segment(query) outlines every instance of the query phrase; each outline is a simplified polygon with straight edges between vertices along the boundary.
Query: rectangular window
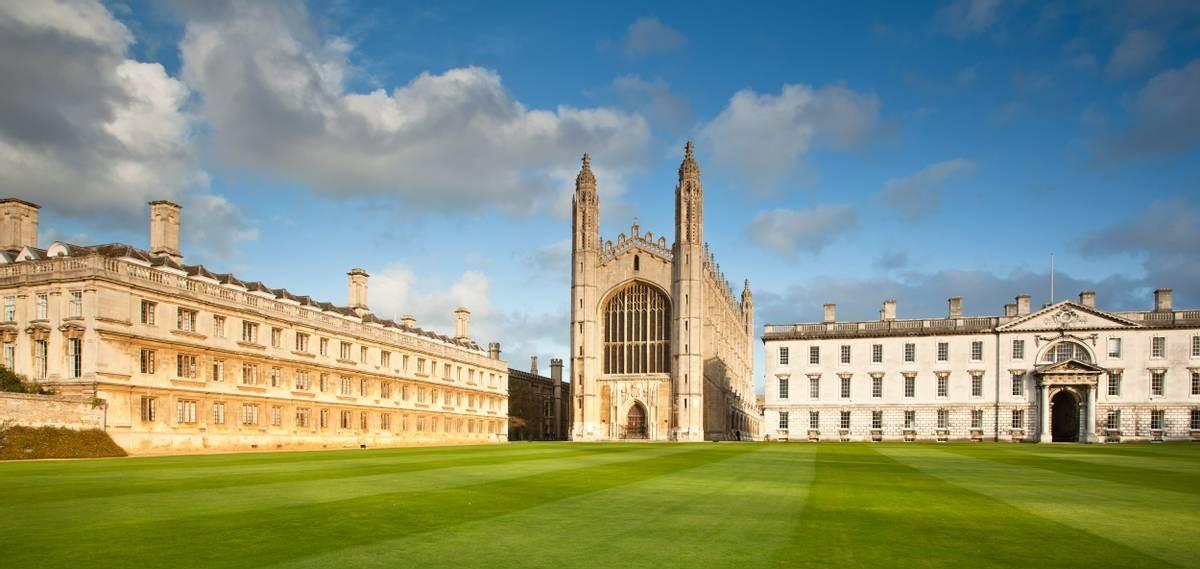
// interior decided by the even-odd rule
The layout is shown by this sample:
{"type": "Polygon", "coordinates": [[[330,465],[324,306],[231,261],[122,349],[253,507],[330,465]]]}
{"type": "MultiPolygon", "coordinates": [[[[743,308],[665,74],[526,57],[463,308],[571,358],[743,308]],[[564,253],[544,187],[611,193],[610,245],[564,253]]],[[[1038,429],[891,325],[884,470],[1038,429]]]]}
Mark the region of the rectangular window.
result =
{"type": "Polygon", "coordinates": [[[882,411],[876,410],[872,412],[871,429],[882,429],[882,411]]]}
{"type": "Polygon", "coordinates": [[[938,342],[936,352],[936,358],[938,362],[944,362],[948,361],[949,357],[949,342],[938,342]]]}
{"type": "Polygon", "coordinates": [[[910,363],[915,361],[915,343],[906,343],[904,346],[904,361],[910,363]]]}
{"type": "Polygon", "coordinates": [[[1120,358],[1122,351],[1122,342],[1121,338],[1108,338],[1108,356],[1111,358],[1120,358]]]}
{"type": "Polygon", "coordinates": [[[152,422],[156,420],[156,401],[154,397],[143,396],[140,400],[140,417],[143,422],[152,422]]]}
{"type": "Polygon", "coordinates": [[[1165,358],[1166,354],[1166,346],[1165,348],[1166,338],[1162,336],[1152,337],[1151,352],[1151,358],[1158,359],[1165,358]]]}
{"type": "Polygon", "coordinates": [[[840,363],[845,364],[851,364],[851,345],[842,345],[840,348],[840,363]]]}
{"type": "Polygon", "coordinates": [[[258,324],[256,323],[243,321],[242,332],[242,341],[249,343],[257,343],[258,339],[258,324]]]}
{"type": "MultiPolygon", "coordinates": [[[[380,366],[386,368],[390,367],[390,362],[391,352],[384,350],[380,350],[380,366]]],[[[473,381],[474,375],[474,369],[471,372],[471,378],[473,381]]]]}
{"type": "Polygon", "coordinates": [[[295,381],[295,389],[297,390],[306,391],[310,389],[309,374],[308,370],[297,370],[294,375],[295,381]]]}
{"type": "Polygon", "coordinates": [[[270,387],[281,387],[283,384],[283,373],[281,368],[277,367],[272,367],[270,373],[270,387]]]}
{"type": "Polygon", "coordinates": [[[143,374],[154,374],[156,366],[155,363],[155,351],[148,349],[140,349],[140,372],[143,374]]]}
{"type": "Polygon", "coordinates": [[[15,353],[16,355],[15,343],[11,342],[5,342],[3,345],[3,366],[10,371],[15,369],[15,353]]]}
{"type": "Polygon", "coordinates": [[[360,430],[366,430],[369,428],[368,415],[366,412],[360,412],[360,430]]]}
{"type": "Polygon", "coordinates": [[[983,397],[983,379],[981,375],[972,375],[971,384],[971,389],[972,397],[983,397]]]}
{"type": "Polygon", "coordinates": [[[366,397],[369,393],[369,384],[367,379],[360,379],[359,386],[359,395],[366,397]]]}
{"type": "Polygon", "coordinates": [[[35,319],[42,320],[48,319],[48,294],[43,294],[35,295],[35,319]]]}
{"type": "Polygon", "coordinates": [[[282,407],[278,406],[271,406],[271,425],[275,427],[282,426],[282,407]]]}
{"type": "Polygon", "coordinates": [[[1200,408],[1193,408],[1190,412],[1190,419],[1189,424],[1190,430],[1197,431],[1195,430],[1200,430],[1200,408]]]}
{"type": "Polygon", "coordinates": [[[971,411],[971,428],[978,430],[983,428],[983,411],[977,409],[971,411]]]}
{"type": "Polygon", "coordinates": [[[911,398],[915,397],[915,377],[911,376],[905,376],[904,381],[904,396],[907,398],[911,398]]]}
{"type": "Polygon", "coordinates": [[[80,290],[74,290],[69,292],[68,317],[81,317],[83,312],[82,307],[82,300],[83,292],[80,290]]]}
{"type": "Polygon", "coordinates": [[[820,415],[818,411],[809,411],[809,428],[814,430],[819,429],[819,417],[820,415]]]}
{"type": "Polygon", "coordinates": [[[329,388],[328,383],[328,374],[324,373],[319,374],[319,381],[318,390],[323,393],[328,391],[329,388]]]}
{"type": "Polygon", "coordinates": [[[810,399],[818,399],[820,392],[820,387],[819,378],[810,378],[810,399]]]}
{"type": "Polygon", "coordinates": [[[1151,395],[1158,396],[1164,395],[1165,381],[1165,371],[1151,371],[1151,395]]]}
{"type": "Polygon", "coordinates": [[[257,365],[250,363],[243,363],[242,370],[242,384],[247,385],[258,385],[257,365]]]}
{"type": "Polygon", "coordinates": [[[1110,372],[1108,376],[1107,395],[1115,397],[1120,396],[1121,392],[1122,372],[1110,372]]]}
{"type": "Polygon", "coordinates": [[[937,429],[948,429],[949,419],[949,411],[946,409],[939,409],[937,413],[937,429]]]}
{"type": "Polygon", "coordinates": [[[339,395],[348,396],[352,396],[352,383],[350,378],[345,376],[341,376],[339,384],[339,395]]]}
{"type": "Polygon", "coordinates": [[[380,413],[380,426],[381,430],[388,431],[391,429],[391,415],[388,413],[380,413]]]}
{"type": "Polygon", "coordinates": [[[226,335],[226,320],[225,316],[215,315],[213,317],[213,333],[216,338],[224,338],[226,335]]]}
{"type": "Polygon", "coordinates": [[[156,315],[156,303],[150,301],[142,300],[140,307],[140,321],[142,324],[155,325],[156,315]]]}
{"type": "Polygon", "coordinates": [[[425,374],[425,358],[417,358],[416,373],[419,374],[425,374]]]}
{"type": "Polygon", "coordinates": [[[1194,396],[1200,396],[1200,371],[1193,370],[1191,373],[1191,385],[1190,394],[1194,396]]]}
{"type": "Polygon", "coordinates": [[[271,346],[277,348],[281,347],[282,343],[283,330],[279,328],[272,327],[271,332],[271,346]]]}
{"type": "Polygon", "coordinates": [[[787,429],[788,427],[789,416],[788,412],[780,412],[779,414],[778,429],[787,429]]]}
{"type": "Polygon", "coordinates": [[[1121,427],[1121,414],[1120,410],[1110,410],[1107,415],[1106,428],[1112,430],[1119,430],[1121,427]]]}
{"type": "Polygon", "coordinates": [[[365,346],[360,347],[360,362],[365,364],[368,360],[368,355],[369,349],[365,346]]]}
{"type": "Polygon", "coordinates": [[[295,416],[295,423],[298,428],[308,428],[310,425],[310,414],[311,410],[309,408],[301,407],[302,408],[297,408],[295,416]]]}
{"type": "Polygon", "coordinates": [[[297,332],[295,335],[295,351],[307,353],[309,348],[309,340],[310,336],[308,334],[297,332]]]}
{"type": "Polygon", "coordinates": [[[840,428],[844,430],[850,429],[851,423],[851,411],[841,411],[840,416],[840,428]]]}
{"type": "Polygon", "coordinates": [[[328,352],[329,340],[326,338],[319,338],[319,354],[322,356],[328,356],[328,352]]]}
{"type": "Polygon", "coordinates": [[[787,399],[788,395],[789,379],[778,379],[778,391],[780,399],[787,399]]]}
{"type": "Polygon", "coordinates": [[[1018,410],[1012,410],[1011,417],[1011,429],[1024,429],[1024,410],[1016,409],[1018,410]]]}
{"type": "Polygon", "coordinates": [[[8,296],[4,298],[4,321],[8,322],[12,322],[16,320],[16,296],[8,296]]]}
{"type": "Polygon", "coordinates": [[[319,412],[319,428],[324,429],[328,428],[329,424],[329,410],[322,408],[319,412]]]}
{"type": "Polygon", "coordinates": [[[883,359],[883,344],[873,344],[872,349],[872,363],[882,363],[883,359]]]}
{"type": "Polygon", "coordinates": [[[241,407],[241,424],[246,425],[258,425],[258,415],[259,407],[255,404],[244,403],[241,407]]]}
{"type": "Polygon", "coordinates": [[[1164,410],[1159,409],[1157,410],[1152,410],[1151,415],[1150,428],[1153,430],[1160,430],[1164,429],[1164,420],[1165,414],[1164,410]]]}
{"type": "Polygon", "coordinates": [[[1191,338],[1191,357],[1196,358],[1200,357],[1200,335],[1193,335],[1191,338]]]}
{"type": "Polygon", "coordinates": [[[872,377],[872,398],[882,398],[882,377],[872,377]]]}
{"type": "Polygon", "coordinates": [[[780,365],[788,365],[789,355],[789,348],[785,346],[779,348],[778,361],[780,365]]]}
{"type": "Polygon", "coordinates": [[[340,344],[339,351],[339,358],[342,360],[350,360],[351,356],[351,343],[342,341],[340,344]]]}
{"type": "Polygon", "coordinates": [[[67,338],[67,373],[69,378],[78,378],[82,376],[82,340],[79,338],[67,338]]]}
{"type": "Polygon", "coordinates": [[[1011,395],[1019,397],[1024,395],[1024,381],[1022,376],[1014,373],[1011,377],[1011,395]]]}
{"type": "Polygon", "coordinates": [[[971,350],[970,354],[971,358],[971,361],[982,361],[983,357],[983,341],[972,341],[971,346],[971,350]]]}
{"type": "Polygon", "coordinates": [[[848,377],[841,377],[840,380],[841,388],[840,392],[841,398],[847,399],[851,397],[851,379],[848,377]]]}
{"type": "Polygon", "coordinates": [[[443,373],[442,377],[445,379],[451,379],[451,364],[443,364],[443,373]]]}
{"type": "Polygon", "coordinates": [[[937,379],[937,397],[948,397],[948,376],[939,376],[937,379]]]}
{"type": "Polygon", "coordinates": [[[183,379],[194,379],[198,378],[197,356],[193,354],[187,354],[179,353],[177,356],[177,364],[176,377],[183,379]]]}
{"type": "Polygon", "coordinates": [[[1024,357],[1024,352],[1025,344],[1023,339],[1014,339],[1012,343],[1012,360],[1023,360],[1025,356],[1024,357]]]}
{"type": "Polygon", "coordinates": [[[820,363],[820,350],[819,346],[810,346],[809,352],[810,356],[809,359],[811,365],[816,365],[820,363]]]}
{"type": "Polygon", "coordinates": [[[197,401],[193,400],[177,400],[177,423],[192,424],[196,422],[197,401]]]}
{"type": "Polygon", "coordinates": [[[214,359],[212,363],[211,376],[211,381],[216,382],[222,382],[225,380],[224,367],[224,361],[220,359],[214,359]]]}
{"type": "Polygon", "coordinates": [[[182,331],[191,332],[195,332],[198,314],[197,311],[179,307],[177,310],[177,329],[182,331]]]}
{"type": "Polygon", "coordinates": [[[915,410],[905,410],[904,413],[904,425],[903,425],[905,429],[911,429],[915,428],[915,410]]]}
{"type": "Polygon", "coordinates": [[[48,371],[48,340],[35,340],[33,344],[34,352],[34,377],[38,379],[43,379],[47,377],[48,371]]]}
{"type": "Polygon", "coordinates": [[[216,402],[212,404],[212,423],[221,425],[225,424],[225,403],[221,402],[216,402]]]}

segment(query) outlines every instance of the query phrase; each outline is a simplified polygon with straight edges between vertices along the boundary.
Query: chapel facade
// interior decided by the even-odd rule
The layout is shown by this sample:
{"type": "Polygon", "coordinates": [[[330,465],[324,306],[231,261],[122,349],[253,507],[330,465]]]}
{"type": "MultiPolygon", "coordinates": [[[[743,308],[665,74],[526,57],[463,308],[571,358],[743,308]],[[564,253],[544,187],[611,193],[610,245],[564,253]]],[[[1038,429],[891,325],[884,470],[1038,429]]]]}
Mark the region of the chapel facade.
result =
{"type": "Polygon", "coordinates": [[[628,234],[622,233],[614,241],[601,240],[597,183],[586,153],[576,181],[572,220],[571,325],[572,439],[587,441],[642,439],[665,441],[733,440],[757,438],[760,428],[753,386],[754,310],[748,279],[739,300],[703,239],[703,187],[692,143],[688,141],[675,190],[674,242],[641,230],[635,220],[628,234]]]}

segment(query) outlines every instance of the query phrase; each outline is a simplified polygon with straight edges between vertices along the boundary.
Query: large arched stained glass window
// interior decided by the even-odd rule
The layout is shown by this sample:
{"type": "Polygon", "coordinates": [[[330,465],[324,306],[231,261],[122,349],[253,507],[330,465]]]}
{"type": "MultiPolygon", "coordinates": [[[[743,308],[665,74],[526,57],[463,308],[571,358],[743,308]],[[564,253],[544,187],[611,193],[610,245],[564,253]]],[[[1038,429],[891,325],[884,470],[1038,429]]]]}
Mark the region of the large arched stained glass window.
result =
{"type": "Polygon", "coordinates": [[[1042,363],[1055,363],[1073,359],[1084,362],[1091,362],[1092,358],[1085,347],[1075,342],[1067,341],[1062,341],[1050,347],[1042,356],[1042,363]]]}
{"type": "Polygon", "coordinates": [[[604,340],[603,345],[604,351],[603,369],[606,374],[668,373],[670,368],[670,350],[669,346],[671,313],[669,301],[659,290],[641,282],[633,282],[612,296],[604,307],[602,314],[604,340]]]}

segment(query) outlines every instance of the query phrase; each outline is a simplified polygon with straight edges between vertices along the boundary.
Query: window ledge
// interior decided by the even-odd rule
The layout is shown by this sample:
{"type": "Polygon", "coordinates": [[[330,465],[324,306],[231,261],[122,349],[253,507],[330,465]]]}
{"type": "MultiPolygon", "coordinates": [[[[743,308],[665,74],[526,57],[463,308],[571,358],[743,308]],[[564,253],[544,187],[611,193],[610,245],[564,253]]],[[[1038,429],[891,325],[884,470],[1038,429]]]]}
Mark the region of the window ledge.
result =
{"type": "Polygon", "coordinates": [[[335,361],[340,364],[357,365],[357,362],[356,362],[352,360],[344,359],[340,359],[340,358],[335,361]]]}
{"type": "Polygon", "coordinates": [[[171,334],[181,336],[187,337],[199,340],[207,339],[206,335],[195,332],[177,329],[173,329],[169,331],[171,334]]]}
{"type": "Polygon", "coordinates": [[[202,379],[180,378],[171,378],[170,381],[172,384],[179,385],[183,385],[202,386],[206,384],[206,381],[202,379]]]}
{"type": "Polygon", "coordinates": [[[315,398],[315,394],[311,392],[302,390],[291,390],[291,394],[295,396],[310,398],[315,398]]]}
{"type": "Polygon", "coordinates": [[[309,358],[316,358],[315,354],[308,352],[301,351],[297,350],[293,350],[291,353],[298,356],[309,358]]]}
{"type": "Polygon", "coordinates": [[[238,384],[237,389],[244,391],[258,392],[261,393],[268,391],[266,387],[255,385],[242,384],[238,384]]]}
{"type": "Polygon", "coordinates": [[[358,399],[352,396],[341,395],[338,395],[337,394],[336,399],[343,401],[355,401],[358,399]]]}
{"type": "Polygon", "coordinates": [[[243,341],[237,341],[238,345],[242,347],[260,350],[265,350],[267,346],[260,344],[243,341]]]}

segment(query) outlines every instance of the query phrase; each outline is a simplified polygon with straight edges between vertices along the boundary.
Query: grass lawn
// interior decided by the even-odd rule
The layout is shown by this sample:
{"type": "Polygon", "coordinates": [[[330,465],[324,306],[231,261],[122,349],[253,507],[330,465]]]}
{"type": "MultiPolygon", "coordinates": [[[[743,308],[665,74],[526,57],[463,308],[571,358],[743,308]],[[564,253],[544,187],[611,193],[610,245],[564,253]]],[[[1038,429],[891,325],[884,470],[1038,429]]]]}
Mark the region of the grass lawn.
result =
{"type": "Polygon", "coordinates": [[[488,446],[0,463],[0,565],[7,568],[312,567],[648,567],[1022,567],[1200,567],[1200,445],[1055,446],[999,444],[520,444],[488,446]]]}

